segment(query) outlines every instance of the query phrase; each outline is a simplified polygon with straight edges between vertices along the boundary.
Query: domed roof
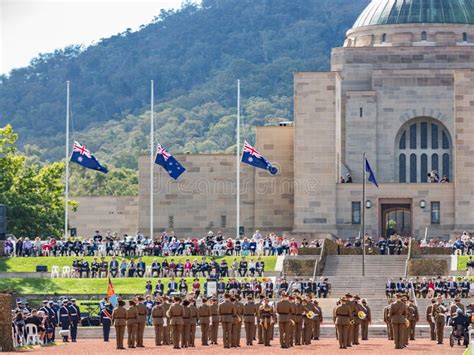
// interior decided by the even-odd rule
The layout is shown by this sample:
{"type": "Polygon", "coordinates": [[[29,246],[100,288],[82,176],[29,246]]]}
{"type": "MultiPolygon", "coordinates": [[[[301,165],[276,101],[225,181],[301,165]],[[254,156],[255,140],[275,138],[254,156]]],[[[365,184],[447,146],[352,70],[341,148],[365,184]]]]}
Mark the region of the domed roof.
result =
{"type": "Polygon", "coordinates": [[[423,23],[452,24],[474,24],[474,0],[373,0],[365,9],[356,21],[353,28],[376,25],[395,24],[423,23]]]}

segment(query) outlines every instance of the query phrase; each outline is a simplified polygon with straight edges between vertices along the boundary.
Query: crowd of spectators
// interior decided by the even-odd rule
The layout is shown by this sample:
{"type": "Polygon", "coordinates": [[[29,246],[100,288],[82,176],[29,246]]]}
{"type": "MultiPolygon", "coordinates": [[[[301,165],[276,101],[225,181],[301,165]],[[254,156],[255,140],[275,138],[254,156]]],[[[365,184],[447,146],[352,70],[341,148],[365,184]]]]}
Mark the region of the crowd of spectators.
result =
{"type": "Polygon", "coordinates": [[[453,298],[457,297],[462,298],[469,298],[472,293],[471,287],[474,287],[471,283],[468,278],[444,277],[439,276],[432,278],[421,277],[411,278],[399,278],[397,281],[392,278],[388,279],[385,287],[385,291],[387,298],[393,298],[395,294],[399,293],[406,294],[410,294],[414,293],[417,298],[426,298],[430,299],[440,296],[447,298],[453,298]]]}
{"type": "Polygon", "coordinates": [[[55,328],[54,320],[50,316],[50,312],[43,307],[39,310],[35,309],[31,309],[19,301],[16,308],[12,311],[12,331],[16,344],[25,345],[27,337],[27,325],[30,324],[35,325],[41,344],[47,344],[54,341],[54,326],[55,328]]]}
{"type": "MultiPolygon", "coordinates": [[[[23,257],[54,256],[176,256],[193,256],[197,255],[212,256],[254,256],[277,255],[298,255],[298,244],[296,240],[278,236],[274,232],[264,236],[257,230],[252,237],[242,237],[235,239],[225,237],[222,232],[215,233],[211,231],[204,237],[180,238],[173,232],[168,233],[164,232],[160,235],[152,239],[137,231],[136,236],[125,235],[120,237],[115,233],[107,232],[103,237],[98,230],[91,238],[70,238],[66,240],[59,240],[54,238],[40,239],[20,238],[16,240],[10,238],[5,242],[5,255],[23,257]]],[[[314,243],[309,244],[305,241],[304,247],[315,247],[314,243]]]]}
{"type": "Polygon", "coordinates": [[[457,236],[454,240],[451,239],[446,241],[439,239],[430,239],[429,241],[424,239],[420,241],[420,248],[444,248],[452,250],[452,254],[461,255],[474,255],[474,237],[471,237],[467,231],[464,231],[461,236],[457,236]]]}
{"type": "Polygon", "coordinates": [[[163,260],[155,258],[148,266],[140,256],[137,260],[122,258],[120,262],[117,257],[113,256],[109,262],[104,256],[99,260],[96,256],[91,264],[85,259],[75,259],[72,264],[73,272],[73,277],[85,278],[108,277],[109,275],[114,278],[119,277],[199,277],[217,278],[224,277],[260,277],[264,276],[265,264],[264,260],[259,256],[255,257],[248,257],[234,258],[230,265],[226,259],[217,260],[211,257],[210,261],[204,258],[200,260],[196,259],[173,259],[173,257],[165,258],[163,260]]]}

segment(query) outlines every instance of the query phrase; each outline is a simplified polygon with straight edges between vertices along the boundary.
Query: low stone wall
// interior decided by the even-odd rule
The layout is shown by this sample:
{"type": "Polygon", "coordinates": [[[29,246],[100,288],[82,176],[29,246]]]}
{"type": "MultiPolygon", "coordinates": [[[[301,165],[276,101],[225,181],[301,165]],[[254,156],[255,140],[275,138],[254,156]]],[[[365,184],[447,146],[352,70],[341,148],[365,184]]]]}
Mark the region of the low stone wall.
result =
{"type": "Polygon", "coordinates": [[[293,277],[298,276],[313,276],[315,264],[317,260],[317,256],[311,257],[313,256],[302,257],[301,255],[297,257],[289,257],[285,258],[284,265],[285,275],[293,277]]]}
{"type": "Polygon", "coordinates": [[[12,299],[11,295],[5,294],[0,294],[0,342],[1,352],[13,351],[12,329],[12,325],[11,310],[12,299]]]}
{"type": "Polygon", "coordinates": [[[321,252],[321,248],[299,248],[298,253],[298,255],[304,256],[309,255],[315,255],[319,256],[321,252]]]}
{"type": "Polygon", "coordinates": [[[444,275],[448,274],[449,269],[447,260],[443,259],[429,258],[431,259],[410,259],[408,267],[408,274],[411,276],[419,276],[440,275],[444,275]]]}

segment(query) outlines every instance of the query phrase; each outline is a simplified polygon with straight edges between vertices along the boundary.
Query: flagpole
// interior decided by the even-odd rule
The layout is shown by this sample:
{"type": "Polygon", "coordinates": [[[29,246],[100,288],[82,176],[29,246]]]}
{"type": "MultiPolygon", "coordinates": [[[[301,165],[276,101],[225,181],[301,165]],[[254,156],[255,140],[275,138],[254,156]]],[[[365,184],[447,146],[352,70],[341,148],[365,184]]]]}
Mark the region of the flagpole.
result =
{"type": "Polygon", "coordinates": [[[64,224],[64,237],[66,241],[68,237],[68,211],[69,189],[69,138],[70,104],[70,81],[66,81],[67,86],[66,115],[66,148],[65,152],[66,156],[65,170],[65,203],[64,224]]]}
{"type": "Polygon", "coordinates": [[[363,174],[362,195],[362,202],[361,206],[362,212],[361,235],[362,241],[362,276],[365,276],[365,213],[366,205],[365,207],[366,195],[366,171],[365,167],[366,163],[366,154],[364,151],[363,156],[363,174]]]}
{"type": "Polygon", "coordinates": [[[151,97],[150,99],[151,103],[150,126],[150,239],[153,240],[154,230],[154,170],[154,149],[155,151],[154,142],[154,80],[151,80],[151,97]]]}
{"type": "Polygon", "coordinates": [[[240,226],[240,111],[241,111],[240,107],[241,103],[240,88],[240,80],[237,80],[237,134],[236,138],[237,142],[236,149],[236,179],[237,183],[236,200],[236,238],[239,238],[240,226]]]}

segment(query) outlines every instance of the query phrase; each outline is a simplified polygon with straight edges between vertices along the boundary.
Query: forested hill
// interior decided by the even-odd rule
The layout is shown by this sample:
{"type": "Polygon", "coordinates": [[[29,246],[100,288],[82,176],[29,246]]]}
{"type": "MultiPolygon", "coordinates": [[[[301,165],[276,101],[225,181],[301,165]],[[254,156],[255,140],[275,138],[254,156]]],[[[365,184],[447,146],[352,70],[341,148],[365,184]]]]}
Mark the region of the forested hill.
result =
{"type": "Polygon", "coordinates": [[[272,118],[292,119],[292,74],[296,71],[319,71],[328,69],[330,49],[341,45],[346,31],[369,0],[203,0],[200,6],[187,3],[178,11],[162,11],[151,24],[142,26],[138,32],[126,31],[87,48],[72,47],[36,57],[28,67],[14,70],[7,76],[0,77],[0,127],[10,122],[19,134],[20,145],[41,159],[55,160],[63,157],[64,148],[66,79],[72,82],[72,113],[74,120],[75,138],[79,139],[107,163],[119,167],[136,168],[136,153],[147,148],[148,121],[146,113],[149,103],[149,80],[155,80],[157,107],[157,139],[174,152],[206,152],[231,150],[234,140],[235,80],[241,78],[244,101],[244,122],[247,126],[243,133],[251,135],[251,126],[270,123],[272,118]]]}

